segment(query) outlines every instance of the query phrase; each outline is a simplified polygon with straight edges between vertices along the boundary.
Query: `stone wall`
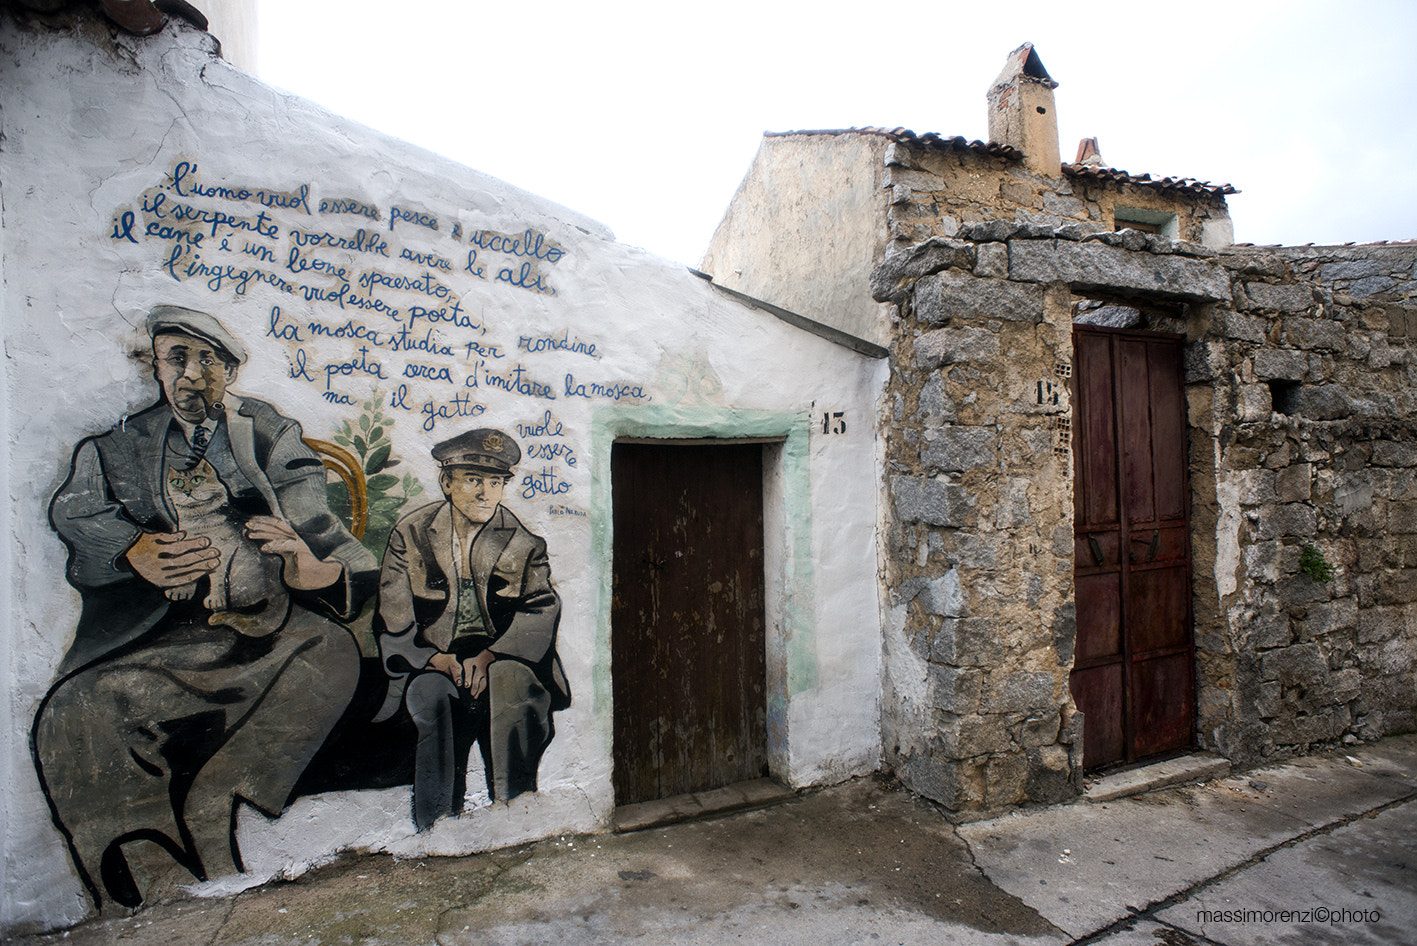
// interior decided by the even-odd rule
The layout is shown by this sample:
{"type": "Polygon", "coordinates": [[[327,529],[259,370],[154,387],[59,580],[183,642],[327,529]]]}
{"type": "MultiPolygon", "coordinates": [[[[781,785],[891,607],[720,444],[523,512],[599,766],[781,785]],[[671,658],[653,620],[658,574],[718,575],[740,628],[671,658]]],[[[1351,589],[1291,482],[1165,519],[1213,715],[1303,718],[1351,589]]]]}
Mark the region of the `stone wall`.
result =
{"type": "MultiPolygon", "coordinates": [[[[1264,247],[1291,263],[1298,278],[1315,282],[1336,293],[1341,304],[1350,304],[1350,300],[1362,300],[1366,304],[1410,305],[1417,292],[1417,241],[1359,245],[1282,247],[1264,247]]],[[[1388,309],[1389,318],[1398,310],[1388,309]]],[[[1411,334],[1398,331],[1399,338],[1411,334]]]]}
{"type": "Polygon", "coordinates": [[[1409,729],[1417,722],[1417,538],[1417,403],[1409,338],[1412,246],[1214,250],[1130,231],[1102,233],[995,221],[892,250],[873,278],[876,299],[894,306],[895,328],[886,430],[886,580],[891,610],[887,621],[885,753],[907,785],[967,815],[1067,797],[1081,784],[1081,726],[1068,689],[1074,634],[1069,378],[1073,314],[1083,300],[1106,300],[1127,327],[1184,333],[1191,465],[1193,586],[1198,702],[1196,743],[1241,763],[1409,729]]]}
{"type": "Polygon", "coordinates": [[[1234,310],[1213,321],[1205,352],[1192,361],[1190,381],[1212,398],[1210,410],[1193,414],[1193,435],[1213,442],[1215,458],[1218,614],[1197,628],[1198,660],[1202,668],[1200,742],[1242,762],[1405,730],[1417,725],[1417,681],[1412,673],[1417,650],[1417,401],[1411,293],[1417,246],[1233,248],[1219,258],[1235,279],[1234,310]]]}
{"type": "Polygon", "coordinates": [[[699,267],[719,284],[826,323],[882,346],[889,338],[877,305],[869,295],[869,277],[882,252],[880,225],[886,199],[879,183],[884,170],[881,156],[888,143],[880,137],[847,134],[765,135],[752,163],[710,241],[699,267]],[[822,181],[834,182],[830,191],[823,192],[822,181]]]}
{"type": "Polygon", "coordinates": [[[889,254],[876,276],[877,299],[895,303],[897,318],[885,435],[887,510],[884,558],[889,603],[884,728],[886,758],[910,787],[956,810],[979,811],[1068,798],[1077,788],[1081,761],[1068,690],[1072,601],[1071,466],[1064,437],[1071,338],[1067,289],[1008,279],[1007,244],[937,239],[889,254]]]}
{"type": "Polygon", "coordinates": [[[971,151],[894,143],[886,152],[887,171],[884,183],[890,190],[889,229],[892,239],[919,242],[934,236],[953,237],[962,225],[997,220],[1058,226],[1070,223],[1082,224],[1086,232],[1118,229],[1118,207],[1160,214],[1176,214],[1177,239],[1214,246],[1231,242],[1230,220],[1223,196],[1206,192],[1164,190],[1140,184],[1104,180],[1065,172],[1060,178],[1035,173],[1014,159],[971,151]]]}

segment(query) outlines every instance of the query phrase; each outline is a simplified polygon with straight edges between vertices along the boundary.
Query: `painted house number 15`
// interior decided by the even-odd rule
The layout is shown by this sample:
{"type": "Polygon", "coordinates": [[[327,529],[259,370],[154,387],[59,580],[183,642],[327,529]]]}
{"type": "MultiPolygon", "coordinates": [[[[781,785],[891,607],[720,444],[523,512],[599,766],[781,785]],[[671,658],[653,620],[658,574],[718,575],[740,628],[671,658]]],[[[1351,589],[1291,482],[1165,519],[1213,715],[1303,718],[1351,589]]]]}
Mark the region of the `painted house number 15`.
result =
{"type": "Polygon", "coordinates": [[[822,416],[822,432],[825,434],[844,434],[846,431],[846,424],[844,418],[844,412],[824,412],[822,416]]]}

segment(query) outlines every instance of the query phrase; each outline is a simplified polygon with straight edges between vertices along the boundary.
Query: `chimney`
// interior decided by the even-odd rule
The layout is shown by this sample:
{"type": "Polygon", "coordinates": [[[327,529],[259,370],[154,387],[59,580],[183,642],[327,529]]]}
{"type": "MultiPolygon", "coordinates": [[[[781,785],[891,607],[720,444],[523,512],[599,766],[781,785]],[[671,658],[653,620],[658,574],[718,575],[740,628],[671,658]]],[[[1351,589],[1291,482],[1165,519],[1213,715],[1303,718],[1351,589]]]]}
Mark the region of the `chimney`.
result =
{"type": "Polygon", "coordinates": [[[1074,164],[1087,166],[1106,167],[1106,164],[1100,153],[1100,146],[1097,137],[1080,139],[1074,164]]]}
{"type": "Polygon", "coordinates": [[[1061,164],[1053,90],[1058,85],[1048,74],[1031,43],[1025,43],[1009,54],[1004,67],[987,95],[989,106],[989,136],[991,141],[1011,146],[1023,153],[1025,166],[1038,173],[1051,177],[1060,176],[1061,164]]]}

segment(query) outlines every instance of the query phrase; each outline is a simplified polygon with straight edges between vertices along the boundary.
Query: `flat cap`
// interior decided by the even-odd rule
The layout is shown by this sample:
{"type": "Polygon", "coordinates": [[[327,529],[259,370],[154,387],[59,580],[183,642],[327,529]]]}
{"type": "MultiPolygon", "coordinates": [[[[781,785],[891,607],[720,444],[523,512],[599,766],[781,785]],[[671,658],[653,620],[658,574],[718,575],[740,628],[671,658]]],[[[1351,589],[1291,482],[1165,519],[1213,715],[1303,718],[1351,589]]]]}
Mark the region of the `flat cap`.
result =
{"type": "Polygon", "coordinates": [[[153,306],[147,315],[146,326],[150,338],[156,338],[159,334],[178,333],[189,335],[209,342],[227,354],[238,364],[245,364],[248,355],[241,343],[234,338],[216,318],[204,312],[167,304],[153,306]]]}
{"type": "Polygon", "coordinates": [[[464,433],[434,446],[431,452],[441,469],[465,467],[501,475],[511,475],[513,469],[521,458],[521,451],[515,440],[503,431],[490,428],[478,428],[464,433]]]}

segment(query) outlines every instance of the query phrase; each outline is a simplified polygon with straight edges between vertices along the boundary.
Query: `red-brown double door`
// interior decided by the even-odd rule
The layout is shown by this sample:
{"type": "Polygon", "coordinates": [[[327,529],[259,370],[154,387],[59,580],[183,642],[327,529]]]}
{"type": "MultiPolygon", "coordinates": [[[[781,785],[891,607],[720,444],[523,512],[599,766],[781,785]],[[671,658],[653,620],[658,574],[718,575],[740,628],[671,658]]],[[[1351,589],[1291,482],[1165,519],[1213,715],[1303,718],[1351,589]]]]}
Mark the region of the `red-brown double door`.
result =
{"type": "Polygon", "coordinates": [[[1193,745],[1195,713],[1194,650],[1192,629],[1188,462],[1181,337],[1076,325],[1074,332],[1075,575],[1078,628],[1070,690],[1084,715],[1084,767],[1136,760],[1193,745]]]}

